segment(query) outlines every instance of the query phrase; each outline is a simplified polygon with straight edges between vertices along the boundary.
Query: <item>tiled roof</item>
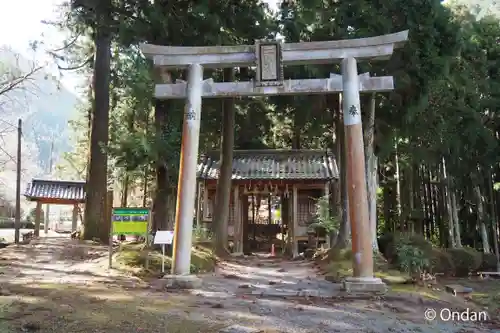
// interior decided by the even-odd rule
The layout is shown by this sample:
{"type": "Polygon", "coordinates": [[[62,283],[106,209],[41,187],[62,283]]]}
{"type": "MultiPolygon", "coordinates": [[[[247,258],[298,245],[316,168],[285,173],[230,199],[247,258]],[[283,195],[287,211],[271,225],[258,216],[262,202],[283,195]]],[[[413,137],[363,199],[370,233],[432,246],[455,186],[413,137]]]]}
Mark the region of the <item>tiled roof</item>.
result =
{"type": "Polygon", "coordinates": [[[33,179],[31,183],[28,186],[24,194],[26,198],[30,200],[43,199],[54,199],[71,201],[84,202],[85,200],[85,181],[66,181],[33,179]]]}
{"type": "MultiPolygon", "coordinates": [[[[298,180],[302,179],[319,180],[338,179],[338,168],[333,154],[322,150],[237,150],[233,152],[232,179],[247,180],[268,180],[272,179],[281,180],[298,180]]],[[[220,154],[217,150],[203,155],[197,169],[197,177],[203,179],[217,179],[219,175],[220,154]]]]}

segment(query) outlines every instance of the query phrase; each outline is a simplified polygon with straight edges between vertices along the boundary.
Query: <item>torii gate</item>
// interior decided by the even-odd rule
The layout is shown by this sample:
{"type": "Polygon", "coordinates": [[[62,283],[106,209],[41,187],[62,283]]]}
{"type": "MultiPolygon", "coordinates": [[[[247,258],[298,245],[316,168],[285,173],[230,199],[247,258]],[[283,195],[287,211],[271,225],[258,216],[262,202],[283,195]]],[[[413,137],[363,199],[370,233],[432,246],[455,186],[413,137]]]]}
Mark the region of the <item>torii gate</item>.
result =
{"type": "Polygon", "coordinates": [[[369,223],[360,104],[360,92],[379,92],[393,90],[393,78],[389,76],[381,77],[370,77],[369,73],[358,75],[357,61],[389,60],[395,48],[403,45],[408,40],[408,30],[397,33],[367,38],[321,42],[285,43],[278,41],[256,41],[255,45],[192,47],[178,47],[143,44],[140,49],[144,55],[154,60],[154,65],[160,67],[164,81],[156,85],[154,94],[157,99],[186,99],[181,151],[172,271],[173,278],[181,279],[189,276],[196,186],[196,171],[198,156],[202,98],[311,94],[343,93],[342,104],[344,117],[349,208],[349,216],[351,225],[353,258],[353,276],[344,283],[345,290],[383,291],[387,288],[381,280],[373,276],[372,236],[369,223]],[[328,64],[341,62],[342,75],[330,74],[330,78],[316,79],[283,80],[283,65],[328,64]],[[213,79],[203,80],[203,68],[224,68],[229,67],[257,67],[256,80],[251,82],[231,82],[215,83],[213,79]],[[188,68],[188,81],[169,82],[168,70],[188,68]]]}

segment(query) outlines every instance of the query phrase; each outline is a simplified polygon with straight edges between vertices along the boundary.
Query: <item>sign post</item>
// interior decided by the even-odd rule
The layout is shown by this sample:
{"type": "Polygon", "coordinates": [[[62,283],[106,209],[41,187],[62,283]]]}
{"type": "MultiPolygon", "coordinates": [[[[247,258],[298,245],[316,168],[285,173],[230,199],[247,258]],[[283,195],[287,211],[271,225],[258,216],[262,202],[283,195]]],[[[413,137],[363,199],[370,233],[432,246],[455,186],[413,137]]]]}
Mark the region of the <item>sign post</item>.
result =
{"type": "Polygon", "coordinates": [[[110,233],[109,256],[109,268],[112,268],[112,247],[113,235],[118,235],[122,234],[127,235],[147,235],[149,227],[150,208],[113,208],[112,213],[112,220],[110,233]]]}
{"type": "Polygon", "coordinates": [[[173,241],[174,236],[174,232],[169,230],[170,231],[162,231],[158,230],[155,235],[154,240],[154,244],[161,244],[162,252],[162,259],[161,272],[164,273],[165,271],[165,245],[167,244],[171,245],[173,241]]]}

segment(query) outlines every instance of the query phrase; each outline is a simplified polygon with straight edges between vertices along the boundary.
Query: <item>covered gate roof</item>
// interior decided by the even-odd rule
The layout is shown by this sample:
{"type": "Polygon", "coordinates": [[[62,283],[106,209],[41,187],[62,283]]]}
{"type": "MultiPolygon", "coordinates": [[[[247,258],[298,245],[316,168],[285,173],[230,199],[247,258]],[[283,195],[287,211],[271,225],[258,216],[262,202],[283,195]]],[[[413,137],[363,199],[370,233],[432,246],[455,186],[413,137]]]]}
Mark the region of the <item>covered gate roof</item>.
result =
{"type": "Polygon", "coordinates": [[[84,203],[85,201],[85,181],[74,181],[52,180],[46,180],[34,179],[28,185],[24,195],[29,201],[38,201],[46,203],[56,203],[65,204],[84,203]]]}
{"type": "MultiPolygon", "coordinates": [[[[323,150],[237,150],[233,152],[232,175],[232,180],[325,180],[338,179],[338,170],[334,155],[330,152],[323,150]]],[[[220,151],[213,151],[201,156],[197,171],[197,178],[205,180],[214,179],[218,179],[220,172],[220,151]]]]}

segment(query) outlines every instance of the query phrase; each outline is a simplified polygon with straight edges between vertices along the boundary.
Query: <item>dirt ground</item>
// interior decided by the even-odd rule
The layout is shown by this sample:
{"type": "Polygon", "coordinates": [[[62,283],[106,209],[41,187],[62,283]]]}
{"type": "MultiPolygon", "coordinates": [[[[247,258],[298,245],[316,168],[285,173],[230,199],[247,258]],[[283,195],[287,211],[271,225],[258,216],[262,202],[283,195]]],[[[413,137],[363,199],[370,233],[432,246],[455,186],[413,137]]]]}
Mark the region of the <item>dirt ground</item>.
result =
{"type": "Polygon", "coordinates": [[[436,321],[431,323],[425,320],[423,314],[426,308],[438,309],[457,305],[456,299],[442,301],[410,293],[390,293],[386,296],[354,299],[342,293],[339,285],[328,282],[318,276],[311,265],[304,261],[291,261],[261,257],[238,259],[221,263],[215,273],[201,275],[203,286],[198,291],[165,291],[160,280],[145,281],[118,270],[107,270],[107,248],[73,241],[64,236],[36,239],[29,245],[8,247],[0,251],[0,332],[112,332],[121,333],[144,332],[193,333],[197,332],[212,333],[235,324],[271,332],[309,333],[316,332],[459,332],[463,333],[484,332],[500,332],[498,322],[467,323],[436,321]]]}

